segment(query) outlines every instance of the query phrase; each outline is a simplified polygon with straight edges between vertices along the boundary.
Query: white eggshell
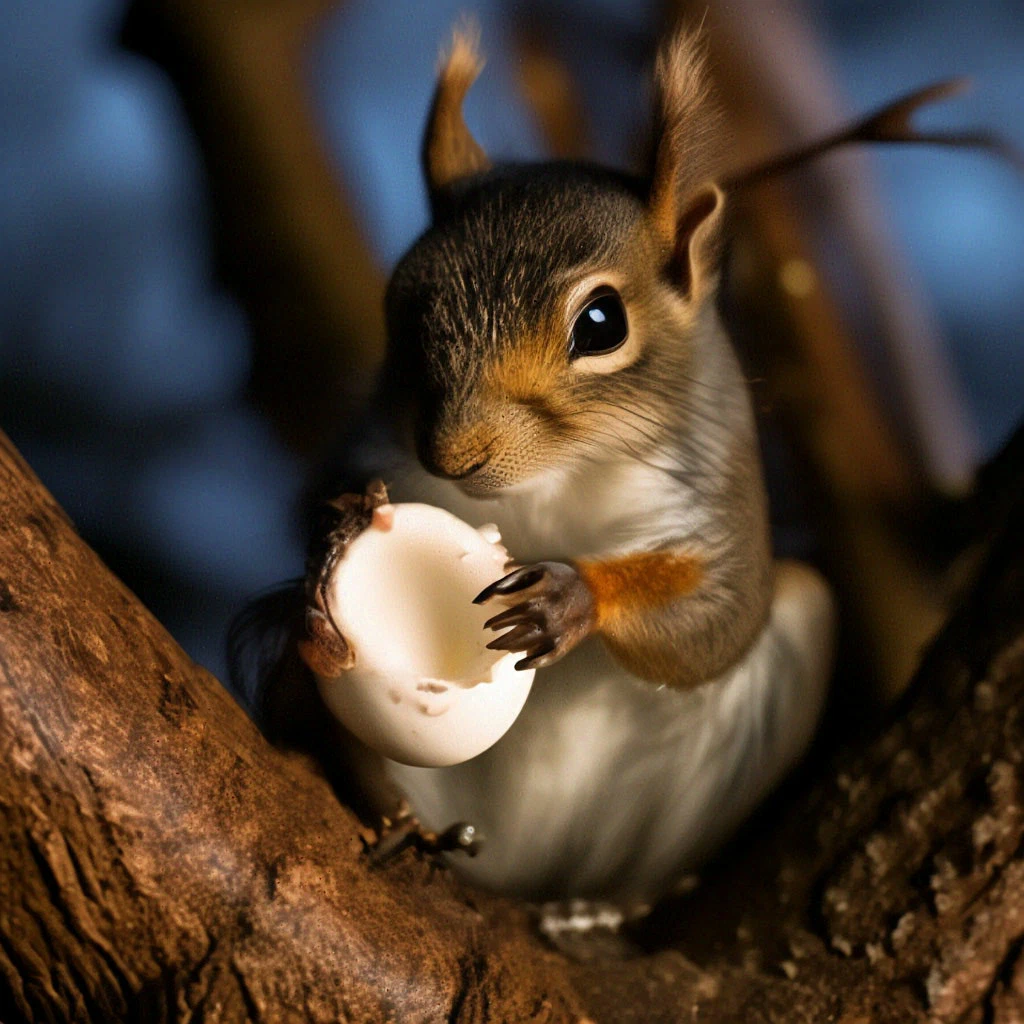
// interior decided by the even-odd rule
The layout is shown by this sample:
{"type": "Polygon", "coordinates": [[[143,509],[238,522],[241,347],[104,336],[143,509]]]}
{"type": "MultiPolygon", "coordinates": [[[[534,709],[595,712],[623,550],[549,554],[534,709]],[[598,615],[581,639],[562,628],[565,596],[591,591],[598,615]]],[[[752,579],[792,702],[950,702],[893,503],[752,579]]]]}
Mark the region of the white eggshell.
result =
{"type": "Polygon", "coordinates": [[[424,504],[400,504],[379,509],[372,525],[352,542],[331,579],[328,599],[331,616],[355,653],[355,667],[334,678],[318,677],[319,689],[328,707],[355,736],[380,753],[404,764],[435,767],[462,763],[489,748],[510,728],[526,701],[535,672],[514,669],[522,654],[488,651],[485,644],[496,635],[482,625],[498,609],[473,605],[472,600],[483,588],[505,574],[507,554],[493,525],[478,530],[444,510],[424,504]]]}

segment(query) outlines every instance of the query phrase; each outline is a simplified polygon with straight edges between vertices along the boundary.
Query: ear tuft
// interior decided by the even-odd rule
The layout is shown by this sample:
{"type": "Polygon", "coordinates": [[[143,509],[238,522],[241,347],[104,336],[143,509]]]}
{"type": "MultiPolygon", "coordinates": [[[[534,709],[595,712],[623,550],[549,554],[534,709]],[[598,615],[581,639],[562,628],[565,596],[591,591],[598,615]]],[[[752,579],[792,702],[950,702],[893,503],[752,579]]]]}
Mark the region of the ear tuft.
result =
{"type": "Polygon", "coordinates": [[[422,149],[423,164],[428,187],[432,195],[461,178],[488,170],[491,165],[485,153],[470,133],[463,120],[462,105],[468,91],[483,67],[483,61],[479,54],[479,27],[466,20],[455,28],[450,49],[442,57],[422,149]]]}
{"type": "Polygon", "coordinates": [[[719,169],[724,127],[719,109],[713,100],[704,41],[700,35],[682,29],[669,38],[659,51],[654,68],[654,143],[648,202],[652,228],[677,266],[690,297],[699,297],[698,279],[708,279],[715,252],[714,239],[724,197],[713,183],[719,169]],[[678,265],[681,259],[690,259],[691,266],[678,265]]]}
{"type": "Polygon", "coordinates": [[[442,53],[438,66],[438,77],[453,83],[461,82],[463,96],[484,67],[484,61],[480,53],[480,26],[472,20],[464,20],[453,28],[451,45],[447,51],[442,53]]]}

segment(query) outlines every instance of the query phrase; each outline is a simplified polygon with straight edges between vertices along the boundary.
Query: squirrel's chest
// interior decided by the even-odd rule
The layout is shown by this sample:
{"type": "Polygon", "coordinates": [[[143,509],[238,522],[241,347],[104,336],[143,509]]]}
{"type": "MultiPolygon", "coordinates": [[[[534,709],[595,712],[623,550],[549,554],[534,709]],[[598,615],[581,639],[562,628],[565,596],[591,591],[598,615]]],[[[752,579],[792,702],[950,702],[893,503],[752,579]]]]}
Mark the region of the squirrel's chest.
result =
{"type": "Polygon", "coordinates": [[[680,484],[668,474],[653,468],[629,464],[590,468],[525,492],[506,494],[495,500],[478,500],[465,496],[454,484],[431,477],[413,466],[392,491],[396,501],[425,501],[445,508],[472,524],[496,523],[510,552],[517,562],[570,558],[611,553],[655,545],[684,535],[697,525],[699,513],[680,484]]]}

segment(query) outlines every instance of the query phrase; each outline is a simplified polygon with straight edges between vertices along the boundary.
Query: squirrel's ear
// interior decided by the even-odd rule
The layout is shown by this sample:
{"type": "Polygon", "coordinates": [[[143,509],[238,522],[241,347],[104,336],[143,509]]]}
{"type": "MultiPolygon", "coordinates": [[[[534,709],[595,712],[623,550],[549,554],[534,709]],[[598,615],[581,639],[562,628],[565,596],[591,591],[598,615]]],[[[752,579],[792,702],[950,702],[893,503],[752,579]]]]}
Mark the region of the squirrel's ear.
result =
{"type": "Polygon", "coordinates": [[[422,149],[424,172],[431,195],[461,178],[485,171],[491,166],[487,156],[466,127],[462,114],[462,102],[483,65],[477,49],[479,33],[473,25],[462,25],[454,31],[452,45],[441,65],[426,128],[422,149]]]}
{"type": "Polygon", "coordinates": [[[655,64],[654,82],[655,90],[653,154],[648,201],[650,222],[657,239],[663,244],[673,278],[688,299],[698,301],[704,296],[717,268],[718,241],[724,206],[724,195],[714,181],[721,136],[719,115],[712,101],[704,56],[695,35],[680,31],[661,48],[655,64]]]}

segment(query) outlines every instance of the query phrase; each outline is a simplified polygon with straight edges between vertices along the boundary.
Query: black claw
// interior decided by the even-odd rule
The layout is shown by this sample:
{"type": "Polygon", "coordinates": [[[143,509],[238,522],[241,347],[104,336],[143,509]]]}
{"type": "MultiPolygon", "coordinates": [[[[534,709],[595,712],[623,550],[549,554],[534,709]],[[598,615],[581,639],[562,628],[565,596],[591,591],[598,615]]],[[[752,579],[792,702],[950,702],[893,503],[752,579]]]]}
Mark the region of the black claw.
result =
{"type": "Polygon", "coordinates": [[[495,595],[513,593],[529,588],[539,582],[545,574],[545,569],[536,567],[524,567],[516,570],[490,585],[480,592],[474,600],[475,605],[484,603],[495,595]]]}
{"type": "Polygon", "coordinates": [[[484,843],[484,836],[469,822],[458,822],[449,827],[438,839],[438,849],[443,852],[461,851],[474,858],[480,851],[484,843]]]}
{"type": "Polygon", "coordinates": [[[486,645],[488,649],[512,651],[525,650],[529,643],[528,638],[539,638],[542,634],[542,630],[533,623],[519,625],[498,637],[486,645]]]}
{"type": "Polygon", "coordinates": [[[429,857],[435,857],[442,853],[461,852],[474,858],[484,845],[484,836],[469,822],[456,822],[439,835],[423,832],[417,819],[411,817],[400,823],[376,843],[368,846],[366,850],[371,867],[381,867],[408,849],[412,848],[429,857]]]}
{"type": "Polygon", "coordinates": [[[386,487],[383,481],[379,478],[374,478],[366,487],[365,494],[370,499],[372,507],[377,507],[381,505],[390,503],[386,487]]]}
{"type": "Polygon", "coordinates": [[[511,625],[534,621],[541,609],[533,602],[524,602],[493,616],[484,623],[484,628],[495,630],[501,629],[511,625]]]}
{"type": "Polygon", "coordinates": [[[546,652],[531,659],[531,667],[539,669],[545,668],[559,660],[561,656],[557,651],[546,652]]]}
{"type": "Polygon", "coordinates": [[[541,648],[531,652],[527,658],[522,659],[514,665],[516,669],[520,670],[538,667],[543,667],[548,663],[544,661],[545,657],[554,652],[556,646],[554,642],[549,642],[541,648]]]}

